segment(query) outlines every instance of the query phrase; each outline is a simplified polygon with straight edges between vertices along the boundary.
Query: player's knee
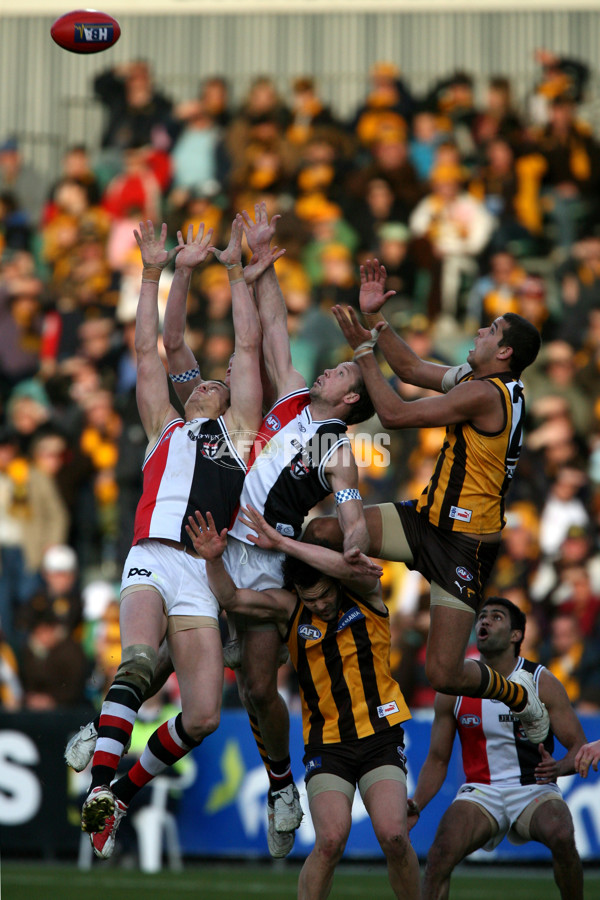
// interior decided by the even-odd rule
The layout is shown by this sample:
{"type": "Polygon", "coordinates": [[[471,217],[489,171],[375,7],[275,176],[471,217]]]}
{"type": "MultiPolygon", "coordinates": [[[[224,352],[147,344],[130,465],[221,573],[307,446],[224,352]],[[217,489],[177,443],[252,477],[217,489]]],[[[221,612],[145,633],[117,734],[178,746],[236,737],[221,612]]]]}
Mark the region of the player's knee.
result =
{"type": "Polygon", "coordinates": [[[462,671],[455,671],[452,667],[437,659],[433,658],[426,659],[425,672],[428,682],[435,691],[446,694],[461,694],[463,688],[461,675],[462,671]]]}
{"type": "Polygon", "coordinates": [[[123,648],[121,661],[115,677],[115,682],[130,684],[144,697],[147,693],[153,678],[157,663],[157,653],[151,646],[143,644],[134,644],[123,648]]]}
{"type": "Polygon", "coordinates": [[[264,674],[246,678],[243,690],[243,695],[242,699],[247,709],[249,707],[255,710],[260,710],[270,705],[278,697],[276,673],[262,673],[264,674]]]}
{"type": "Polygon", "coordinates": [[[217,709],[212,711],[195,716],[192,720],[186,722],[184,727],[186,732],[189,736],[191,745],[197,745],[205,738],[217,730],[220,722],[220,710],[217,709]]]}
{"type": "Polygon", "coordinates": [[[445,878],[450,875],[454,867],[453,858],[454,854],[451,852],[451,848],[446,844],[444,840],[439,840],[437,838],[431,846],[427,855],[426,866],[426,874],[429,879],[445,878]]]}
{"type": "Polygon", "coordinates": [[[407,835],[397,829],[393,829],[379,836],[379,843],[384,854],[388,860],[394,860],[400,863],[404,860],[409,852],[410,846],[410,842],[407,835]]]}
{"type": "Polygon", "coordinates": [[[575,842],[574,831],[571,823],[567,821],[562,821],[553,825],[551,836],[547,842],[553,855],[558,858],[566,858],[570,857],[577,852],[575,842]]]}
{"type": "Polygon", "coordinates": [[[333,826],[325,832],[316,836],[315,847],[315,851],[321,858],[325,864],[331,867],[336,866],[343,854],[346,845],[347,835],[343,829],[333,826]]]}

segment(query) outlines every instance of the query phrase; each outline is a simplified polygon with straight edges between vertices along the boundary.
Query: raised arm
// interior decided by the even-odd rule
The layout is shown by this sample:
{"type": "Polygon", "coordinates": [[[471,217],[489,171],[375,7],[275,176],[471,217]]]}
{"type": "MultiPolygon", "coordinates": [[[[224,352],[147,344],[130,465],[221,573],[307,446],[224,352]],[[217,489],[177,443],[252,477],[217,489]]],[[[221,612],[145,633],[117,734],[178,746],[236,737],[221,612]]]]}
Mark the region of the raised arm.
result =
{"type": "MultiPolygon", "coordinates": [[[[380,369],[371,347],[360,348],[359,341],[361,333],[365,331],[360,324],[353,309],[348,306],[347,311],[338,306],[332,309],[342,330],[349,341],[356,349],[354,359],[360,367],[370,397],[383,426],[389,429],[416,427],[444,426],[463,421],[469,421],[484,430],[497,430],[502,427],[503,409],[500,404],[498,393],[490,383],[479,380],[473,380],[458,384],[446,393],[409,402],[403,400],[387,381],[380,369]]],[[[446,367],[437,367],[448,373],[452,371],[446,367]]]]}
{"type": "Polygon", "coordinates": [[[453,746],[456,730],[456,724],[453,712],[456,697],[446,695],[436,694],[434,705],[434,719],[432,727],[428,754],[421,768],[413,798],[409,802],[409,829],[415,825],[420,813],[439,791],[445,780],[453,746]]]}
{"type": "Polygon", "coordinates": [[[170,403],[168,387],[164,366],[158,351],[158,331],[159,327],[158,304],[158,288],[161,271],[179,251],[178,247],[166,252],[165,245],[167,233],[166,223],[162,225],[160,236],[156,238],[153,222],[140,223],[134,234],[142,255],[143,267],[142,280],[136,318],[135,342],[137,373],[136,395],[141,420],[150,444],[157,439],[164,425],[170,416],[177,417],[177,412],[170,403]]]}
{"type": "Polygon", "coordinates": [[[229,612],[242,612],[247,615],[276,621],[283,627],[287,622],[296,602],[295,596],[286,590],[257,591],[249,589],[238,589],[225,567],[222,558],[227,542],[227,529],[223,529],[220,533],[216,530],[212,515],[208,511],[206,521],[198,510],[194,517],[190,516],[186,530],[198,555],[206,561],[206,568],[209,586],[222,608],[229,612]]]}
{"type": "MultiPolygon", "coordinates": [[[[274,267],[270,265],[256,282],[255,289],[261,325],[263,333],[263,354],[268,375],[276,390],[278,398],[294,390],[305,387],[305,381],[299,372],[293,368],[287,324],[287,310],[274,267]]],[[[274,235],[276,223],[280,217],[276,214],[269,223],[265,202],[255,205],[255,220],[254,223],[247,212],[243,210],[244,229],[250,250],[260,259],[270,252],[270,242],[274,235]]]]}
{"type": "Polygon", "coordinates": [[[363,504],[358,489],[358,468],[349,442],[344,440],[334,451],[327,461],[324,468],[325,474],[334,494],[337,516],[343,535],[343,549],[345,554],[356,548],[363,552],[367,551],[370,544],[368,530],[364,514],[363,504]]]}
{"type": "Polygon", "coordinates": [[[586,737],[580,722],[571,705],[564,687],[557,678],[547,671],[542,671],[539,684],[539,695],[547,707],[550,718],[550,727],[567,752],[562,759],[556,760],[545,751],[542,744],[539,745],[542,761],[536,768],[535,772],[537,783],[544,783],[555,781],[557,777],[573,774],[576,770],[575,761],[579,750],[585,743],[586,737]]]}
{"type": "Polygon", "coordinates": [[[207,259],[212,235],[212,228],[204,236],[204,224],[201,224],[196,238],[193,237],[193,225],[189,225],[185,244],[181,231],[177,232],[178,244],[181,248],[176,258],[174,275],[170,289],[163,324],[163,341],[165,348],[170,376],[179,400],[184,404],[201,379],[201,375],[197,360],[192,350],[185,342],[186,314],[187,300],[192,273],[195,268],[207,259]]]}
{"type": "Polygon", "coordinates": [[[241,244],[243,235],[242,218],[238,213],[232,224],[230,241],[226,249],[222,251],[215,248],[211,248],[219,262],[226,266],[231,289],[233,318],[235,341],[235,352],[231,368],[230,383],[230,406],[224,417],[231,432],[241,431],[258,433],[262,419],[262,387],[260,365],[260,350],[262,335],[257,309],[245,280],[241,259],[241,244]]]}
{"type": "Polygon", "coordinates": [[[415,354],[409,346],[394,330],[380,311],[387,299],[395,294],[394,290],[385,292],[385,281],[387,274],[384,266],[375,259],[366,261],[365,265],[360,267],[361,287],[359,297],[359,305],[369,329],[379,329],[378,345],[388,363],[394,372],[405,382],[417,386],[438,391],[442,390],[441,382],[444,374],[448,371],[448,367],[424,360],[415,354]]]}
{"type": "Polygon", "coordinates": [[[282,535],[270,526],[259,512],[252,507],[242,509],[240,517],[242,522],[255,532],[247,535],[250,541],[263,549],[275,550],[295,557],[319,570],[330,577],[335,578],[362,595],[372,604],[384,609],[380,588],[380,579],[383,569],[357,548],[345,555],[322,546],[292,539],[282,535]]]}

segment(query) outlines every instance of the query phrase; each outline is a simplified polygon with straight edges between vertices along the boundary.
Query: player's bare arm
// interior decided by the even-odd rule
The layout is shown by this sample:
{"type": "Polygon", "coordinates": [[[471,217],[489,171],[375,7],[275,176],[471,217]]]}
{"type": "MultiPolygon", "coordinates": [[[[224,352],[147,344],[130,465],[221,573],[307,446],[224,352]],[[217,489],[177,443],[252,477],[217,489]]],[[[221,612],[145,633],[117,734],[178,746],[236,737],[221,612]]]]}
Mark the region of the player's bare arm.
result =
{"type": "Polygon", "coordinates": [[[359,296],[359,305],[369,329],[374,327],[379,330],[378,345],[391,368],[406,383],[439,391],[441,387],[441,381],[448,367],[427,361],[417,356],[407,343],[393,330],[381,312],[388,298],[394,295],[394,291],[385,291],[385,282],[387,275],[385,268],[377,259],[367,260],[360,270],[361,286],[359,296]]]}
{"type": "Polygon", "coordinates": [[[156,441],[167,421],[179,415],[170,402],[166,374],[158,350],[159,317],[158,312],[158,287],[161,272],[180,250],[180,246],[166,251],[167,226],[163,223],[160,234],[157,238],[153,223],[149,220],[145,223],[140,223],[139,230],[134,230],[134,235],[141,252],[143,264],[142,281],[136,319],[135,343],[137,372],[136,396],[141,420],[150,445],[156,441]]]}
{"type": "Polygon", "coordinates": [[[364,514],[362,499],[347,499],[339,503],[339,493],[349,490],[358,493],[358,468],[349,443],[345,441],[334,452],[328,460],[325,466],[325,473],[328,481],[336,498],[336,510],[339,524],[343,534],[343,546],[344,554],[356,547],[365,554],[370,544],[368,529],[364,514]]]}
{"type": "MultiPolygon", "coordinates": [[[[204,224],[202,223],[195,238],[193,234],[193,225],[189,225],[185,243],[181,231],[177,232],[178,246],[182,248],[177,255],[175,263],[175,271],[169,292],[163,325],[163,340],[170,373],[174,375],[180,375],[191,372],[199,366],[192,350],[185,342],[186,314],[187,297],[193,270],[207,259],[212,236],[212,228],[204,235],[204,224]]],[[[184,405],[195,387],[202,380],[199,370],[197,375],[185,381],[174,381],[173,385],[179,399],[184,405]]]]}
{"type": "Polygon", "coordinates": [[[543,761],[536,767],[535,774],[537,783],[546,783],[555,781],[557,777],[573,774],[576,770],[575,760],[579,750],[585,743],[586,739],[582,726],[571,705],[564,687],[557,678],[547,671],[543,671],[540,676],[539,687],[539,696],[546,705],[550,718],[550,725],[555,735],[567,752],[562,759],[556,760],[545,750],[542,744],[538,745],[543,761]]]}
{"type": "Polygon", "coordinates": [[[249,540],[262,549],[273,550],[293,556],[318,569],[326,575],[340,581],[365,597],[366,600],[381,611],[385,610],[380,591],[380,579],[383,572],[382,568],[357,548],[345,555],[322,546],[298,541],[284,536],[271,527],[260,513],[251,506],[241,510],[240,520],[256,533],[248,533],[249,540]]]}
{"type": "Polygon", "coordinates": [[[208,512],[206,519],[197,510],[195,516],[188,519],[186,530],[198,555],[206,561],[207,574],[210,587],[222,608],[229,612],[239,612],[253,617],[274,620],[283,632],[296,603],[296,597],[288,591],[275,589],[268,591],[258,591],[246,589],[238,589],[224,566],[222,555],[226,547],[227,529],[217,532],[212,515],[208,512]]]}
{"type": "Polygon", "coordinates": [[[221,251],[216,248],[211,248],[220,263],[226,266],[230,280],[235,341],[235,350],[230,379],[230,405],[224,416],[228,428],[239,451],[247,458],[250,451],[251,439],[258,432],[262,419],[262,390],[259,355],[262,336],[256,305],[251,297],[243,274],[241,245],[243,236],[242,219],[238,213],[232,224],[230,240],[227,248],[221,251]]]}
{"type": "MultiPolygon", "coordinates": [[[[274,267],[270,265],[256,282],[255,289],[263,335],[263,349],[265,364],[269,378],[275,387],[278,398],[292,391],[305,387],[305,382],[300,373],[293,368],[287,325],[287,311],[274,267]]],[[[279,216],[275,216],[269,221],[265,202],[255,205],[255,221],[243,210],[244,229],[250,250],[260,258],[268,252],[279,216]]]]}
{"type": "Polygon", "coordinates": [[[419,773],[417,784],[412,800],[416,807],[409,805],[409,828],[413,827],[417,820],[419,814],[438,792],[445,780],[454,742],[456,731],[456,723],[453,713],[456,697],[449,695],[436,694],[434,705],[434,719],[431,732],[428,754],[419,773]]]}

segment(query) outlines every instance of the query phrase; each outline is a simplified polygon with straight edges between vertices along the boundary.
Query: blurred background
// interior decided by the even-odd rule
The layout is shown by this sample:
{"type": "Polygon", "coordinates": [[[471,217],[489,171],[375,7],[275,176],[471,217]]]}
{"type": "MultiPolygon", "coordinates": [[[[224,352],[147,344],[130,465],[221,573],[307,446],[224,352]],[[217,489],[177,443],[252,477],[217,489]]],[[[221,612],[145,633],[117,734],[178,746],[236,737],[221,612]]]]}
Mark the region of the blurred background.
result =
{"type": "MultiPolygon", "coordinates": [[[[294,362],[308,380],[350,355],[329,309],[337,302],[358,305],[359,263],[376,255],[388,270],[388,318],[419,355],[448,364],[463,362],[477,328],[507,311],[520,312],[540,328],[545,343],[537,363],[525,372],[528,426],[522,459],[508,497],[506,530],[488,593],[508,596],[529,614],[523,655],[544,663],[563,682],[592,740],[600,731],[600,136],[600,11],[592,4],[521,4],[381,1],[365,12],[355,3],[219,3],[219,12],[201,0],[169,9],[133,0],[105,8],[119,19],[123,35],[112,49],[89,57],[64,52],[50,38],[51,23],[64,10],[40,0],[1,9],[3,42],[0,66],[0,721],[0,838],[5,855],[78,856],[81,867],[92,864],[78,838],[79,799],[89,776],[67,774],[61,755],[67,737],[94,714],[119,662],[118,593],[122,563],[129,548],[146,443],[135,404],[134,327],[141,266],[132,232],[141,218],[168,222],[170,238],[190,223],[214,228],[216,246],[225,246],[233,213],[265,198],[270,214],[282,214],[276,242],[288,252],[276,265],[288,308],[294,362]]],[[[266,855],[264,800],[267,784],[229,672],[222,725],[172,781],[147,796],[159,838],[174,834],[184,854],[266,855]]],[[[407,728],[414,779],[427,747],[432,693],[423,674],[428,622],[428,585],[400,564],[385,564],[385,594],[393,618],[393,668],[417,720],[407,728]]],[[[385,433],[376,418],[354,430],[365,502],[415,498],[428,481],[443,434],[435,430],[385,433]]],[[[210,260],[193,275],[186,335],[206,377],[223,377],[233,345],[228,277],[210,260]]],[[[582,855],[592,860],[600,854],[599,789],[595,781],[566,785],[582,855]]],[[[293,757],[301,780],[298,698],[293,673],[283,666],[279,680],[293,715],[293,757]]],[[[349,854],[378,855],[373,838],[358,808],[349,854]]],[[[175,681],[143,715],[152,727],[178,703],[175,681]]],[[[425,854],[436,824],[435,814],[413,832],[418,851],[425,854]]],[[[496,854],[544,856],[540,847],[506,848],[496,854]]],[[[310,822],[295,846],[300,856],[311,846],[310,822]]],[[[420,395],[388,373],[391,382],[407,400],[420,395]]],[[[138,851],[134,826],[122,853],[138,851]]],[[[440,797],[440,812],[455,792],[454,781],[440,797]]],[[[133,752],[143,748],[143,724],[133,752]]],[[[161,281],[163,310],[169,279],[161,281]]]]}

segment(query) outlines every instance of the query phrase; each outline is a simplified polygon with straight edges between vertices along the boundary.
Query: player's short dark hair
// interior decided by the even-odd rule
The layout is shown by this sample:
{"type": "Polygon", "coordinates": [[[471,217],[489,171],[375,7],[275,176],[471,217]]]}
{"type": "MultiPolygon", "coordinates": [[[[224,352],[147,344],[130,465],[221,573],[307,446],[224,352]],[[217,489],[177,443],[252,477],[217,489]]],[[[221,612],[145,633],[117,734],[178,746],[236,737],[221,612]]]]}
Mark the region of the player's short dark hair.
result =
{"type": "Polygon", "coordinates": [[[490,606],[496,606],[501,607],[507,610],[509,614],[511,630],[520,630],[522,635],[520,640],[514,644],[515,658],[519,655],[521,645],[524,638],[526,625],[526,615],[519,607],[507,598],[494,596],[489,598],[482,604],[481,609],[490,606]]]}
{"type": "Polygon", "coordinates": [[[512,348],[513,352],[510,358],[510,371],[515,375],[519,376],[524,369],[535,361],[541,346],[541,337],[537,328],[526,319],[518,314],[509,312],[502,316],[508,327],[505,327],[499,346],[507,346],[512,348]]]}
{"type": "Polygon", "coordinates": [[[294,556],[286,555],[282,566],[283,582],[283,586],[288,590],[294,592],[296,585],[302,588],[309,588],[315,585],[320,579],[324,577],[323,573],[309,564],[300,560],[294,556]]]}
{"type": "Polygon", "coordinates": [[[353,404],[349,405],[349,412],[345,419],[346,424],[353,425],[367,420],[373,416],[375,412],[374,406],[368,393],[364,379],[360,370],[356,381],[353,387],[353,391],[359,394],[359,399],[353,404]]]}

